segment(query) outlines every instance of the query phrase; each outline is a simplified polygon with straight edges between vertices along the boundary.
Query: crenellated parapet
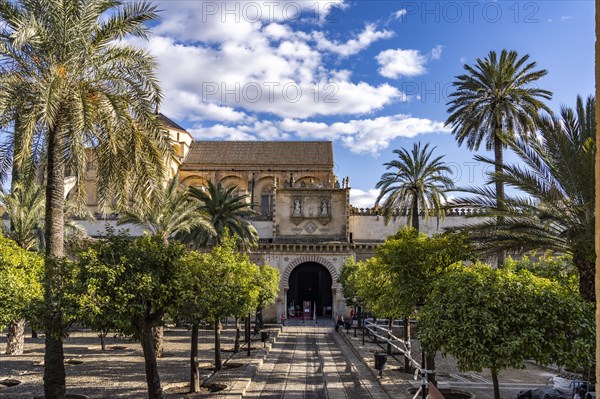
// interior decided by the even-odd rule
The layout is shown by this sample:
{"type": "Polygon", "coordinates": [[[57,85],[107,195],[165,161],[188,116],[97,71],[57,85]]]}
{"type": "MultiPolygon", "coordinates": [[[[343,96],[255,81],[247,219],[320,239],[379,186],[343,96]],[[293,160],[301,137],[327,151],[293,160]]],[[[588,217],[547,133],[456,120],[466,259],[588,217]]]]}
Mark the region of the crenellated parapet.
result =
{"type": "MultiPolygon", "coordinates": [[[[471,216],[484,215],[486,211],[480,208],[451,208],[445,210],[445,216],[450,217],[455,217],[457,216],[462,217],[471,216]]],[[[360,208],[350,206],[350,214],[358,216],[382,216],[382,210],[380,207],[374,208],[360,208]]],[[[409,213],[408,208],[397,208],[392,214],[393,217],[407,217],[409,213]]],[[[435,217],[435,214],[433,210],[426,211],[420,210],[419,214],[421,217],[425,217],[427,212],[429,217],[435,217]]]]}

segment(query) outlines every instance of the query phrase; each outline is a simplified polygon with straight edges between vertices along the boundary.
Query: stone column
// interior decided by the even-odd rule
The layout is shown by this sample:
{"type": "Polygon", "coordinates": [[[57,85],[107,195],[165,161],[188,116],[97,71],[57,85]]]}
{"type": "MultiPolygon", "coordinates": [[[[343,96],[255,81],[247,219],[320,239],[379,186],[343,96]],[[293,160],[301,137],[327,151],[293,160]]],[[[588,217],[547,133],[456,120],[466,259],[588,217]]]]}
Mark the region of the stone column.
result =
{"type": "Polygon", "coordinates": [[[333,287],[332,288],[332,318],[335,322],[337,320],[338,312],[338,307],[337,292],[337,288],[333,287]]]}

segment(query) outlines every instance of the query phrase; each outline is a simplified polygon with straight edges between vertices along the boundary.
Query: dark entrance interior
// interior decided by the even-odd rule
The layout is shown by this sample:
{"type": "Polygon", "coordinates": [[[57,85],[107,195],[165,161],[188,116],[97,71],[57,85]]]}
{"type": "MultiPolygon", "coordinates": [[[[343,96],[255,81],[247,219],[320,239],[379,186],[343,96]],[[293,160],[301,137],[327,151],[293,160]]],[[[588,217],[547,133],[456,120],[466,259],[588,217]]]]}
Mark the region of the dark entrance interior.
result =
{"type": "Polygon", "coordinates": [[[302,306],[304,301],[310,301],[314,304],[316,300],[317,316],[332,316],[332,279],[331,275],[327,269],[319,263],[312,262],[308,262],[298,265],[292,272],[288,280],[289,288],[287,295],[287,306],[288,310],[294,306],[296,316],[302,316],[302,306]]]}

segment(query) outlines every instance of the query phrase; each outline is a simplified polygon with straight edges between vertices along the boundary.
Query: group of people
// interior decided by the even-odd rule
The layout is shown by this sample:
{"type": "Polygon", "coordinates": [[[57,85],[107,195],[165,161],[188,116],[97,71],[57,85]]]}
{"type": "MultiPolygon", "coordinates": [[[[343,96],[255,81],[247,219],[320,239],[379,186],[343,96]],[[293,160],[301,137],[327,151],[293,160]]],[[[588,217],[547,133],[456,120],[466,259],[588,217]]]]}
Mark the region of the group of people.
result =
{"type": "MultiPolygon", "coordinates": [[[[345,322],[344,323],[344,318],[342,314],[339,314],[335,326],[335,330],[336,332],[339,330],[340,326],[344,326],[345,322]]],[[[354,309],[351,309],[350,314],[350,320],[353,321],[356,319],[356,314],[354,309]]]]}

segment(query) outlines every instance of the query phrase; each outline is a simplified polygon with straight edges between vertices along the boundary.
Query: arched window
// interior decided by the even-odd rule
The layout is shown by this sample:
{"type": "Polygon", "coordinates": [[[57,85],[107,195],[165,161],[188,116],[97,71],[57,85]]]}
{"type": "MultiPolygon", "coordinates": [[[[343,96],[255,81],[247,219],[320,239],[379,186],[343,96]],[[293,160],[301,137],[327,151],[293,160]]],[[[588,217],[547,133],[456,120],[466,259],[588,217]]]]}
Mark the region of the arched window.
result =
{"type": "Polygon", "coordinates": [[[270,188],[264,188],[261,193],[261,203],[260,201],[261,209],[261,213],[263,216],[270,217],[272,216],[274,198],[274,194],[270,188]]]}

